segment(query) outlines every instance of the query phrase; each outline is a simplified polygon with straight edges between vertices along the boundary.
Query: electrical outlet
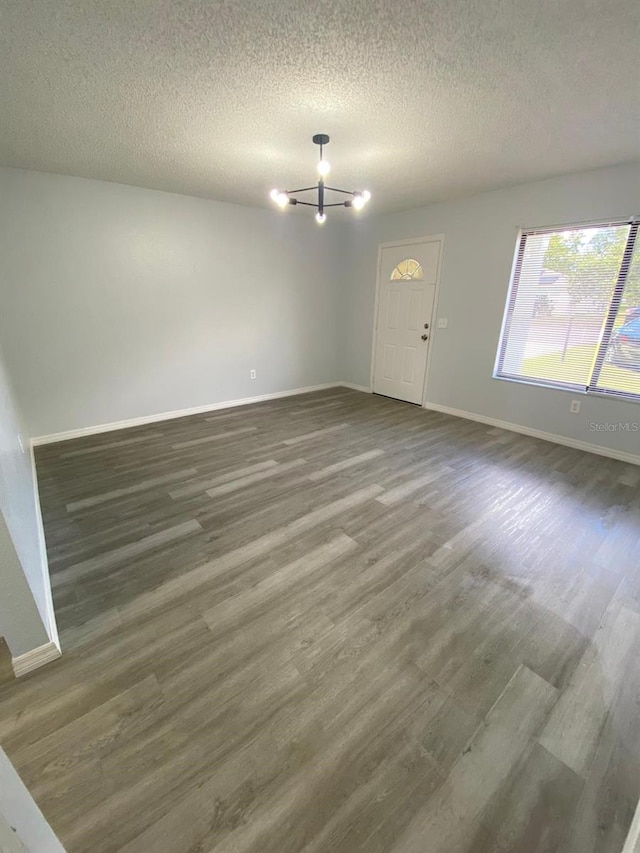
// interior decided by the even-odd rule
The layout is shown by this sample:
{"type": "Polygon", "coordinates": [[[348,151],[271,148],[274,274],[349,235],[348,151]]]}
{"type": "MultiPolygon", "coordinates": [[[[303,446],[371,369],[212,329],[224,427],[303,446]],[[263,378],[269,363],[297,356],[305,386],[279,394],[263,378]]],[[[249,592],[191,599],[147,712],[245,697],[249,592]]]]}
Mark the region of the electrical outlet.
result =
{"type": "Polygon", "coordinates": [[[437,326],[439,329],[443,329],[447,328],[448,322],[447,318],[440,318],[439,317],[437,326]]]}
{"type": "Polygon", "coordinates": [[[255,369],[251,369],[250,372],[250,378],[251,380],[255,380],[256,378],[256,371],[255,369]]]}
{"type": "Polygon", "coordinates": [[[576,414],[580,413],[581,404],[579,400],[572,400],[570,406],[570,412],[574,414],[576,414]]]}

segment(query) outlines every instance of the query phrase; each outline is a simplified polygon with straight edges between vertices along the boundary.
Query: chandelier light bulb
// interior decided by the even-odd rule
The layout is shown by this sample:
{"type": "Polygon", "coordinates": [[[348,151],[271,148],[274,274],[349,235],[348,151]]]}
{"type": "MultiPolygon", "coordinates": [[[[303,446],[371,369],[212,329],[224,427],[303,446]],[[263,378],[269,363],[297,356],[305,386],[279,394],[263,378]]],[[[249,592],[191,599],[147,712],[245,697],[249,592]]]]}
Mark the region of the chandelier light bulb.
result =
{"type": "Polygon", "coordinates": [[[324,177],[328,175],[331,169],[330,164],[326,159],[321,159],[318,163],[317,170],[320,176],[324,177]]]}
{"type": "Polygon", "coordinates": [[[371,197],[371,193],[367,190],[364,190],[361,195],[365,203],[369,201],[371,197]]]}
{"type": "Polygon", "coordinates": [[[272,189],[270,193],[270,199],[277,203],[280,192],[278,189],[272,189]]]}
{"type": "Polygon", "coordinates": [[[289,203],[289,198],[286,192],[277,190],[271,190],[270,197],[280,208],[284,209],[289,203]]]}
{"type": "Polygon", "coordinates": [[[363,196],[358,194],[353,197],[352,206],[357,210],[361,210],[364,206],[366,202],[363,196]]]}
{"type": "Polygon", "coordinates": [[[326,214],[318,212],[315,217],[316,220],[318,224],[323,224],[326,220],[326,214]]]}

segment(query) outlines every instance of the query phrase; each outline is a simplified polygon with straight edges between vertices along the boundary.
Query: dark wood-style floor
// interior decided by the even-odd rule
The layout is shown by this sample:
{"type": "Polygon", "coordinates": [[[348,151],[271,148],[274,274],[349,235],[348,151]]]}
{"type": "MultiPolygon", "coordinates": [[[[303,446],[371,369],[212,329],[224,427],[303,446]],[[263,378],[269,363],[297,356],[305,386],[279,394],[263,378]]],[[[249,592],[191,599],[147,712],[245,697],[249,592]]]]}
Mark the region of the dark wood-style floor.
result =
{"type": "Polygon", "coordinates": [[[71,441],[38,449],[37,461],[55,600],[65,653],[60,660],[0,690],[0,741],[69,852],[228,853],[383,853],[620,853],[640,791],[640,468],[346,389],[332,390],[71,441]]]}

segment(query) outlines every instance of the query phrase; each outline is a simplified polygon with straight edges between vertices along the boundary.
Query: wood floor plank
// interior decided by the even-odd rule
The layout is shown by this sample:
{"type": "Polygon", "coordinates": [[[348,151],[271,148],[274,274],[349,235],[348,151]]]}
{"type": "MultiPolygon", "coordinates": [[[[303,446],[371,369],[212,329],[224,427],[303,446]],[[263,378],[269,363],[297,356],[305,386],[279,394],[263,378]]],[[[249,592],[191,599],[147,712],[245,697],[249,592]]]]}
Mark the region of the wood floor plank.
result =
{"type": "Polygon", "coordinates": [[[221,484],[231,482],[238,479],[242,479],[249,475],[269,469],[278,465],[277,461],[273,459],[269,459],[252,465],[243,467],[203,481],[202,480],[180,488],[170,490],[169,494],[172,499],[179,499],[192,496],[203,493],[209,488],[213,488],[221,484]]]}
{"type": "Polygon", "coordinates": [[[313,439],[322,438],[327,435],[343,430],[350,425],[346,423],[342,423],[317,430],[304,434],[285,439],[283,443],[287,445],[294,445],[299,443],[308,441],[313,439]]]}
{"type": "Polygon", "coordinates": [[[161,531],[142,538],[134,542],[72,565],[67,569],[56,573],[52,578],[53,587],[66,583],[68,579],[76,580],[99,569],[103,570],[116,564],[132,558],[146,551],[155,549],[162,545],[201,530],[201,526],[194,518],[161,531]]]}
{"type": "Polygon", "coordinates": [[[92,618],[84,620],[81,624],[74,626],[70,626],[61,631],[60,636],[62,648],[65,652],[70,649],[84,644],[91,641],[102,634],[107,633],[118,627],[123,623],[117,607],[110,610],[106,610],[92,618]]]}
{"type": "Polygon", "coordinates": [[[219,631],[224,624],[237,625],[248,625],[252,618],[252,613],[256,607],[260,610],[269,609],[270,603],[273,599],[288,595],[292,587],[309,574],[315,572],[320,568],[324,568],[335,559],[357,549],[357,543],[348,536],[342,534],[310,552],[303,557],[270,573],[249,588],[226,600],[219,605],[204,612],[203,617],[213,630],[219,631]]]}
{"type": "Polygon", "coordinates": [[[191,448],[203,444],[224,440],[238,435],[255,432],[258,428],[254,426],[248,426],[216,434],[204,436],[200,438],[193,439],[173,444],[172,448],[176,450],[191,448]]]}
{"type": "Polygon", "coordinates": [[[384,451],[380,449],[374,449],[333,464],[326,467],[309,475],[309,480],[314,481],[320,480],[333,475],[347,470],[353,467],[364,463],[383,455],[384,451]]]}
{"type": "Polygon", "coordinates": [[[587,650],[579,666],[540,735],[539,742],[551,753],[580,775],[584,775],[592,758],[605,719],[627,670],[628,656],[640,640],[640,614],[628,609],[615,600],[605,614],[602,625],[595,636],[593,644],[587,650]]]}
{"type": "Polygon", "coordinates": [[[377,497],[378,501],[386,506],[390,506],[410,496],[437,480],[440,474],[437,472],[429,472],[420,477],[408,480],[400,485],[390,489],[383,494],[377,497]]]}
{"type": "Polygon", "coordinates": [[[145,480],[131,486],[115,489],[108,492],[71,502],[66,505],[67,512],[73,512],[91,507],[132,494],[136,494],[153,488],[158,485],[162,485],[187,478],[197,474],[197,470],[193,468],[170,473],[145,480]]]}
{"type": "Polygon", "coordinates": [[[573,823],[577,803],[583,787],[583,780],[535,742],[523,761],[519,763],[483,814],[482,826],[468,848],[476,853],[509,853],[514,850],[520,853],[543,853],[547,851],[564,851],[563,843],[568,825],[573,823]]]}
{"type": "Polygon", "coordinates": [[[248,475],[206,490],[206,494],[210,497],[218,497],[247,487],[270,478],[276,477],[307,464],[306,459],[300,458],[270,468],[267,470],[256,472],[248,475]]]}
{"type": "Polygon", "coordinates": [[[147,434],[128,438],[122,438],[108,442],[99,442],[87,447],[76,448],[60,453],[60,459],[65,460],[71,459],[77,457],[90,455],[115,449],[119,449],[144,442],[158,437],[162,433],[152,432],[147,434]]]}
{"type": "Polygon", "coordinates": [[[74,767],[82,762],[85,756],[93,759],[110,747],[114,739],[123,736],[125,724],[130,726],[134,720],[135,712],[143,708],[148,711],[149,703],[163,698],[155,675],[149,675],[145,679],[129,688],[102,705],[79,717],[22,751],[19,769],[22,780],[37,793],[51,784],[57,787],[63,774],[73,773],[74,767]]]}
{"type": "Polygon", "coordinates": [[[572,820],[565,820],[560,848],[564,853],[618,853],[622,850],[635,808],[640,801],[640,783],[634,770],[637,760],[637,746],[619,735],[616,714],[608,716],[599,734],[588,776],[583,781],[583,790],[574,812],[572,820]]]}
{"type": "Polygon", "coordinates": [[[486,720],[452,768],[448,777],[392,848],[393,853],[423,853],[427,839],[430,853],[454,853],[473,849],[472,842],[490,798],[503,785],[519,758],[531,745],[532,739],[556,700],[557,690],[525,667],[521,665],[489,713],[486,720]]]}

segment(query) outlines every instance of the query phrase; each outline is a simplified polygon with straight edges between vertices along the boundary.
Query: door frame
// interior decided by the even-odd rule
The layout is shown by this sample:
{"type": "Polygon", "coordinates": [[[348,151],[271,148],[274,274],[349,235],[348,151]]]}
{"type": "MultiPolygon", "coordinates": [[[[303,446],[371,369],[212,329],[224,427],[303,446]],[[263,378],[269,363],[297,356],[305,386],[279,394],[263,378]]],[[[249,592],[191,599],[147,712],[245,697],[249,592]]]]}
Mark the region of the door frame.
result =
{"type": "Polygon", "coordinates": [[[418,244],[423,243],[439,242],[440,246],[434,296],[431,333],[428,350],[424,381],[422,391],[420,406],[425,407],[432,357],[433,331],[437,323],[438,305],[441,275],[445,243],[445,234],[437,234],[380,243],[378,246],[373,331],[372,340],[370,374],[370,387],[373,394],[375,374],[375,358],[379,317],[382,255],[384,249],[418,244]]]}

